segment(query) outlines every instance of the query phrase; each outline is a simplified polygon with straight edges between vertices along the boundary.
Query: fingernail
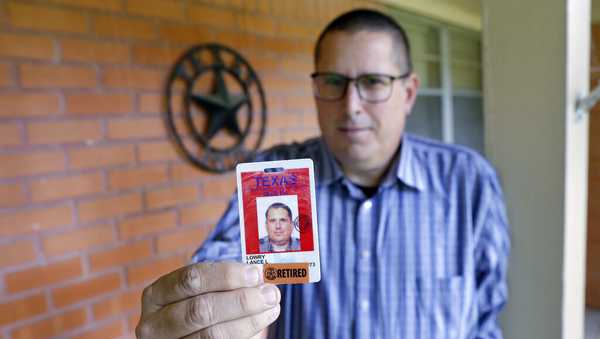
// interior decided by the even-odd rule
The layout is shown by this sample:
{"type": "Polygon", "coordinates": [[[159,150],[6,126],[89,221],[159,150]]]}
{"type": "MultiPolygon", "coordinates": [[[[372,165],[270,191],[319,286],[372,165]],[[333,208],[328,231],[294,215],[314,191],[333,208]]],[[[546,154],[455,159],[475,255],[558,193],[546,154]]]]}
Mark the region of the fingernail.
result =
{"type": "Polygon", "coordinates": [[[192,268],[188,270],[187,270],[186,274],[187,284],[190,287],[194,289],[198,289],[200,286],[200,275],[196,268],[192,268]]]}
{"type": "Polygon", "coordinates": [[[246,269],[245,276],[247,285],[252,286],[256,286],[259,282],[260,277],[259,274],[258,269],[255,267],[249,267],[246,269]]]}
{"type": "Polygon", "coordinates": [[[271,321],[272,321],[276,320],[280,313],[280,307],[279,305],[277,306],[272,308],[270,314],[269,314],[271,321]]]}
{"type": "Polygon", "coordinates": [[[264,285],[261,289],[261,293],[266,304],[270,306],[276,305],[278,302],[278,293],[277,288],[273,285],[264,285]]]}

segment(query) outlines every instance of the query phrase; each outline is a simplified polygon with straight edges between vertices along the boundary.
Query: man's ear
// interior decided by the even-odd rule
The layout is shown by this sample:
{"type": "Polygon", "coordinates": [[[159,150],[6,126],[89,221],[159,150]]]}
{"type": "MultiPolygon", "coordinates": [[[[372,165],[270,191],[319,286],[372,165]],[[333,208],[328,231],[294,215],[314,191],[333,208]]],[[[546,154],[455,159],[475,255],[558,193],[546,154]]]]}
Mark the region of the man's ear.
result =
{"type": "Polygon", "coordinates": [[[408,115],[412,112],[412,108],[413,108],[416,101],[418,90],[420,86],[420,79],[416,73],[412,72],[408,78],[404,81],[404,85],[405,107],[406,111],[405,114],[408,115]]]}

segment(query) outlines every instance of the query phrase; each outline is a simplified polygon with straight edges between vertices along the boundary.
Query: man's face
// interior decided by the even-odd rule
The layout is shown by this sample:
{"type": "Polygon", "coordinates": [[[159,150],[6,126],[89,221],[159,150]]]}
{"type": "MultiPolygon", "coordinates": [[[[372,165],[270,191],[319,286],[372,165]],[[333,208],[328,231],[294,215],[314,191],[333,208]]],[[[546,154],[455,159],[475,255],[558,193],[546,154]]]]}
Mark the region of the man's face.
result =
{"type": "MultiPolygon", "coordinates": [[[[415,74],[411,74],[408,78],[392,81],[392,95],[386,102],[370,103],[360,99],[354,82],[349,83],[344,97],[336,101],[327,101],[316,99],[320,129],[327,144],[341,164],[345,172],[365,172],[386,170],[398,148],[405,124],[405,120],[414,103],[419,82],[415,74]]],[[[376,73],[397,76],[407,71],[398,64],[393,40],[387,32],[359,31],[351,33],[342,31],[335,31],[327,34],[322,41],[319,58],[316,65],[316,72],[333,72],[354,78],[363,74],[376,73]]]]}
{"type": "Polygon", "coordinates": [[[290,240],[292,232],[292,224],[291,219],[286,209],[280,208],[270,208],[267,215],[266,226],[269,238],[274,244],[282,245],[286,243],[290,240]]]}

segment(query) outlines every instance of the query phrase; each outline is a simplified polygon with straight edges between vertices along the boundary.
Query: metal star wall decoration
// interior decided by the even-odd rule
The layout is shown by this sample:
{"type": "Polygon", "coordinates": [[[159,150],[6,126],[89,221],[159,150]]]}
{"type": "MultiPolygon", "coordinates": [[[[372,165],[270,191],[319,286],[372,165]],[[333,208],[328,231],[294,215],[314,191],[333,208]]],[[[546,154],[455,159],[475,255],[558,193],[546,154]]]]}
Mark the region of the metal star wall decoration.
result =
{"type": "Polygon", "coordinates": [[[267,108],[263,88],[255,72],[248,62],[238,53],[232,49],[218,44],[202,44],[189,49],[174,66],[169,77],[166,90],[166,111],[167,123],[176,143],[188,160],[203,169],[216,172],[223,172],[233,169],[238,162],[245,161],[254,156],[262,141],[265,132],[267,108]],[[229,141],[229,145],[220,145],[225,141],[229,141]],[[178,103],[183,103],[178,111],[178,103]],[[183,121],[184,128],[178,122],[183,121]]]}

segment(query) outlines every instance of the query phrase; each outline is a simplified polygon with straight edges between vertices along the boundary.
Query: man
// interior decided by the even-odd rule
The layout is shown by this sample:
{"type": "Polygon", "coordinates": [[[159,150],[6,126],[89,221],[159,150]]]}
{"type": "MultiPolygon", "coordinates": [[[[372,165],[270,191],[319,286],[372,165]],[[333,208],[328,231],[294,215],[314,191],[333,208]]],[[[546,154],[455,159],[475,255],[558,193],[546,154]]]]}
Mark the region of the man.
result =
{"type": "Polygon", "coordinates": [[[292,223],[292,213],[290,208],[286,205],[282,203],[277,202],[270,205],[265,213],[265,225],[268,235],[260,239],[259,242],[260,252],[282,252],[287,251],[300,250],[300,241],[296,238],[291,237],[293,228],[292,223]]]}
{"type": "Polygon", "coordinates": [[[419,81],[412,69],[409,44],[403,30],[390,17],[368,10],[357,10],[340,16],[327,26],[317,41],[315,52],[315,72],[312,77],[322,137],[299,144],[277,147],[265,153],[259,160],[285,159],[309,157],[314,159],[317,177],[317,205],[322,273],[321,283],[280,286],[280,290],[263,283],[258,271],[253,266],[232,263],[207,264],[211,260],[240,259],[237,205],[235,198],[212,234],[194,256],[195,264],[163,277],[145,290],[138,333],[139,338],[176,338],[194,334],[190,337],[248,338],[274,322],[268,329],[268,336],[276,338],[438,338],[467,339],[502,338],[496,317],[507,300],[506,273],[509,244],[508,228],[500,186],[493,169],[482,157],[462,147],[441,144],[404,133],[405,120],[415,102],[419,81]]]}

